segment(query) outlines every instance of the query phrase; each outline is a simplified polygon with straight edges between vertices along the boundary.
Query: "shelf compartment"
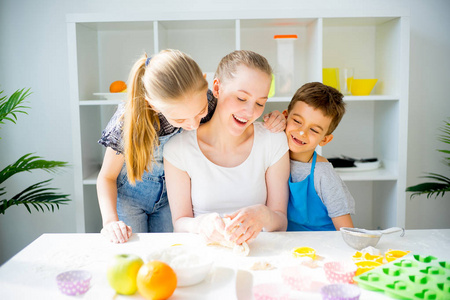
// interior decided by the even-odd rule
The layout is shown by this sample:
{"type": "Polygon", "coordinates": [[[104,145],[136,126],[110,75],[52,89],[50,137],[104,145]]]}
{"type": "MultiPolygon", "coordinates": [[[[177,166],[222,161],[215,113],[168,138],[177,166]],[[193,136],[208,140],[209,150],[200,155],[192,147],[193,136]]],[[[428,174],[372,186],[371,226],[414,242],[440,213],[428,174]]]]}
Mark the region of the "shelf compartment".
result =
{"type": "Polygon", "coordinates": [[[84,178],[83,179],[83,185],[95,185],[97,184],[97,180],[100,170],[100,168],[98,168],[98,169],[89,175],[84,178]]]}
{"type": "Polygon", "coordinates": [[[191,56],[199,65],[203,72],[215,72],[222,57],[236,49],[236,24],[235,20],[184,20],[180,21],[158,21],[158,33],[159,49],[177,49],[191,56]]]}
{"type": "Polygon", "coordinates": [[[333,133],[334,139],[322,149],[323,151],[322,155],[328,158],[333,157],[339,157],[343,155],[356,158],[364,158],[375,157],[379,159],[389,170],[398,174],[398,156],[399,120],[400,116],[399,107],[399,101],[353,101],[346,104],[347,111],[336,130],[333,133]],[[389,162],[387,166],[385,162],[389,162]]]}
{"type": "Polygon", "coordinates": [[[79,83],[78,87],[79,99],[83,100],[88,99],[92,99],[93,93],[100,92],[109,92],[109,87],[111,83],[117,80],[127,81],[130,69],[136,60],[145,53],[154,54],[154,35],[153,22],[111,22],[107,23],[76,23],[78,79],[79,83]]]}
{"type": "Polygon", "coordinates": [[[82,162],[82,174],[83,178],[87,178],[99,170],[103,160],[104,152],[104,147],[97,142],[101,137],[102,130],[104,129],[117,108],[113,105],[107,106],[100,106],[96,105],[94,106],[80,106],[80,122],[81,142],[80,146],[82,150],[81,154],[82,162]]]}
{"type": "Polygon", "coordinates": [[[401,46],[400,31],[400,18],[336,18],[324,19],[323,26],[323,68],[339,68],[350,67],[354,68],[354,78],[377,78],[378,80],[372,93],[382,95],[398,95],[400,92],[400,50],[401,46]]]}
{"type": "Polygon", "coordinates": [[[356,181],[347,181],[346,184],[356,203],[356,214],[352,216],[353,223],[360,228],[375,229],[384,229],[395,226],[398,226],[398,201],[392,201],[397,198],[398,181],[394,180],[374,181],[356,181]]]}
{"type": "MultiPolygon", "coordinates": [[[[299,37],[294,41],[294,51],[295,55],[294,64],[294,68],[295,72],[294,77],[293,92],[302,85],[307,82],[316,81],[321,81],[321,72],[319,72],[322,58],[320,45],[321,39],[321,19],[309,18],[311,19],[268,19],[240,20],[240,41],[241,49],[250,50],[254,51],[266,57],[273,68],[275,76],[278,72],[277,59],[277,43],[274,39],[274,35],[291,34],[295,34],[299,37]]],[[[275,91],[275,96],[277,95],[277,91],[275,91]]]]}

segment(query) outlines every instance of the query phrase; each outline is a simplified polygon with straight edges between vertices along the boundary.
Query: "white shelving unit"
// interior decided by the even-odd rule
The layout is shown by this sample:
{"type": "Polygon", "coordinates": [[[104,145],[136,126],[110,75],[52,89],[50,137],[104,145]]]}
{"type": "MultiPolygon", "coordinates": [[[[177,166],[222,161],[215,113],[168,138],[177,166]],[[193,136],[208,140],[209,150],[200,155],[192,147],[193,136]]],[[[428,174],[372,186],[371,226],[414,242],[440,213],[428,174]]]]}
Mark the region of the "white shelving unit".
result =
{"type": "MultiPolygon", "coordinates": [[[[377,157],[382,161],[382,169],[341,174],[357,201],[357,214],[353,220],[358,227],[377,228],[405,225],[407,125],[409,66],[409,19],[406,8],[389,9],[381,7],[377,10],[367,11],[360,7],[352,11],[345,10],[293,10],[196,13],[157,13],[142,15],[91,15],[67,15],[74,154],[75,182],[75,200],[77,207],[77,231],[82,232],[98,232],[101,228],[101,219],[96,194],[96,178],[102,162],[104,150],[97,142],[103,129],[116,109],[119,100],[103,100],[92,93],[108,92],[110,83],[116,80],[126,80],[132,64],[144,52],[153,54],[167,48],[178,49],[189,54],[197,61],[204,72],[214,72],[220,59],[229,52],[238,49],[253,50],[265,56],[277,72],[275,34],[297,34],[299,38],[295,42],[295,86],[300,87],[303,83],[322,80],[322,68],[339,67],[354,67],[356,78],[378,78],[378,83],[370,96],[346,96],[347,112],[335,133],[335,139],[322,150],[322,154],[327,157],[344,155],[358,158],[377,157]]],[[[266,106],[266,111],[286,109],[290,98],[275,95],[266,106]]]]}

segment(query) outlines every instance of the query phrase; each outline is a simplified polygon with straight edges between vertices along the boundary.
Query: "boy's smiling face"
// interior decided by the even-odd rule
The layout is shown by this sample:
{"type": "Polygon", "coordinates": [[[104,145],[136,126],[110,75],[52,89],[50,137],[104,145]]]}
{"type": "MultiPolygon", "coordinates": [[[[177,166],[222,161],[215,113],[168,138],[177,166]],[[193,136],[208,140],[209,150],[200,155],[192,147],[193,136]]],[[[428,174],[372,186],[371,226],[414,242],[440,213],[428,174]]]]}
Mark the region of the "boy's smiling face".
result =
{"type": "Polygon", "coordinates": [[[287,136],[291,159],[303,162],[308,162],[314,153],[315,149],[318,145],[323,146],[332,140],[333,136],[332,134],[327,134],[331,122],[331,118],[324,115],[320,109],[316,109],[301,101],[297,101],[288,115],[287,111],[283,112],[287,119],[287,123],[285,131],[287,136]]]}

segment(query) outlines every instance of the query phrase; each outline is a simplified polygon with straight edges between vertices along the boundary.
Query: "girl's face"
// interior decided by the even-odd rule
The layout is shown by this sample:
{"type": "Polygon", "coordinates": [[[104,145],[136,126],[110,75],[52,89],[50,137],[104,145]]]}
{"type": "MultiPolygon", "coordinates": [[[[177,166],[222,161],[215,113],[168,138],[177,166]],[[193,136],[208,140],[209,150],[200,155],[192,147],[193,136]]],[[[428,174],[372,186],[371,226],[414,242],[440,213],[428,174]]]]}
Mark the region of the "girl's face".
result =
{"type": "Polygon", "coordinates": [[[184,96],[176,101],[172,105],[168,105],[160,109],[155,109],[160,112],[161,112],[170,124],[175,127],[180,127],[186,130],[194,130],[198,128],[200,124],[201,119],[207,115],[208,111],[207,91],[203,89],[202,91],[184,96]]]}
{"type": "Polygon", "coordinates": [[[240,135],[258,118],[262,115],[268,96],[271,81],[271,77],[262,71],[250,68],[244,65],[238,66],[233,78],[226,78],[221,82],[217,79],[214,80],[213,92],[218,101],[216,112],[232,134],[236,136],[240,135]]]}

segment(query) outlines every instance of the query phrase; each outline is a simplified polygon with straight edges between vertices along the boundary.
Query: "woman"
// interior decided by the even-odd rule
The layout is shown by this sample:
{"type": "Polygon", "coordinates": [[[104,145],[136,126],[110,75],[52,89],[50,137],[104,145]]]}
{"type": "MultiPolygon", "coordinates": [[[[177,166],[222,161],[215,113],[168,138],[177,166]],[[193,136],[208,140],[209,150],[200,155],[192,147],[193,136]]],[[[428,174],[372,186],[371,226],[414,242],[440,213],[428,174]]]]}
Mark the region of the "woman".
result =
{"type": "Polygon", "coordinates": [[[184,132],[170,140],[164,149],[164,162],[168,195],[175,232],[192,232],[202,234],[209,242],[221,242],[225,234],[229,240],[238,244],[253,241],[261,230],[272,231],[286,230],[287,225],[286,212],[288,197],[289,159],[285,133],[272,133],[264,128],[260,123],[253,123],[263,112],[270,88],[272,70],[266,59],[260,55],[251,51],[235,51],[224,57],[218,66],[213,85],[213,94],[218,100],[215,113],[209,122],[190,132],[184,132]],[[232,220],[226,227],[221,217],[228,217],[232,220]]]}

